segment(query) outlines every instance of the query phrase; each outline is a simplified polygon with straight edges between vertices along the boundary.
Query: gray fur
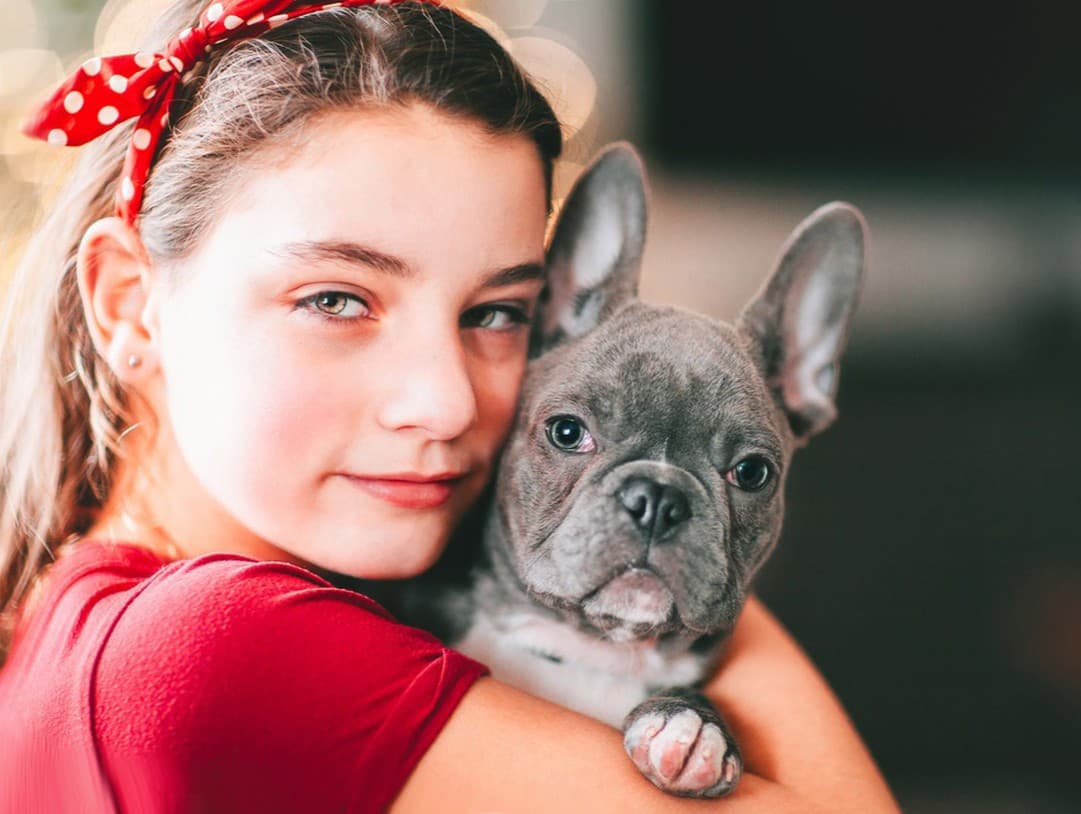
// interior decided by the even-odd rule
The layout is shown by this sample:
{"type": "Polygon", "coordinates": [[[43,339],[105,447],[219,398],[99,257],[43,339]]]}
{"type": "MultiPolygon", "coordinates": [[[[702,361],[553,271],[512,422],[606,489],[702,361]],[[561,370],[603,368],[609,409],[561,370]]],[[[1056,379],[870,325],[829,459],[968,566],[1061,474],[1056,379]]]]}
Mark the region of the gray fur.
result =
{"type": "Polygon", "coordinates": [[[615,145],[603,152],[575,186],[561,214],[549,252],[549,296],[536,323],[530,363],[514,428],[500,462],[494,498],[484,524],[483,547],[454,581],[437,571],[399,589],[388,601],[399,614],[449,634],[449,643],[488,663],[495,676],[619,726],[628,733],[628,751],[650,779],[672,793],[706,797],[728,793],[739,778],[739,751],[716,711],[690,688],[708,677],[748,594],[752,577],[777,542],[782,524],[784,482],[793,451],[834,420],[837,369],[862,279],[866,228],[858,211],[843,203],[819,208],[793,232],[773,274],[734,326],[680,309],[649,305],[635,299],[645,236],[647,195],[641,161],[628,145],[615,145]],[[668,721],[684,707],[717,724],[725,763],[704,781],[666,779],[640,761],[648,749],[634,751],[646,720],[668,721]],[[552,445],[546,423],[560,414],[579,418],[593,438],[595,449],[571,453],[552,445]],[[724,477],[750,455],[767,460],[773,477],[761,491],[745,491],[724,477]]]}

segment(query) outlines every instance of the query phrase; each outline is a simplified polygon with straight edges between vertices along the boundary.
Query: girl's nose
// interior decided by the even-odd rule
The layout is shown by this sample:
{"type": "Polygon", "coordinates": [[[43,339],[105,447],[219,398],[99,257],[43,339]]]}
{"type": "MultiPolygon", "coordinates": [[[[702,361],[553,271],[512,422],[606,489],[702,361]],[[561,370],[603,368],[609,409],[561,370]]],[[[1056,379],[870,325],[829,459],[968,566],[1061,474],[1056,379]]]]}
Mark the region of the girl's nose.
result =
{"type": "Polygon", "coordinates": [[[399,343],[382,372],[387,378],[382,384],[383,397],[376,417],[382,427],[390,430],[419,429],[435,440],[451,440],[463,434],[477,422],[477,402],[464,351],[458,337],[424,341],[417,337],[411,342],[399,343]]]}

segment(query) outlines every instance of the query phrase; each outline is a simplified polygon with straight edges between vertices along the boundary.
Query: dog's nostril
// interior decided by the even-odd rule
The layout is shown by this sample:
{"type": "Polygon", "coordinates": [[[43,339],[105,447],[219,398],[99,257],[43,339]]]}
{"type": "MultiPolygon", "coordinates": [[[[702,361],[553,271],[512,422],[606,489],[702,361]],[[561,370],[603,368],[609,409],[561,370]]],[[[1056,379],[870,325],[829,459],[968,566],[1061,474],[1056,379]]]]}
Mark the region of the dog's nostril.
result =
{"type": "Polygon", "coordinates": [[[661,515],[670,526],[675,526],[687,519],[690,515],[689,508],[685,499],[682,494],[675,493],[675,495],[667,494],[662,498],[662,506],[661,515]]]}
{"type": "Polygon", "coordinates": [[[647,497],[643,495],[639,495],[635,498],[624,502],[624,504],[633,517],[640,519],[644,517],[647,511],[649,505],[649,501],[647,497]]]}
{"type": "Polygon", "coordinates": [[[662,487],[657,513],[657,520],[654,526],[653,533],[656,538],[661,538],[670,530],[688,519],[691,515],[690,507],[685,496],[681,491],[669,486],[662,487]]]}
{"type": "Polygon", "coordinates": [[[691,515],[690,507],[685,495],[681,491],[670,486],[658,484],[645,478],[632,478],[626,482],[617,495],[622,505],[634,520],[636,525],[650,537],[660,538],[673,528],[688,519],[691,515]]]}
{"type": "Polygon", "coordinates": [[[639,526],[648,529],[654,522],[659,496],[660,487],[651,481],[640,478],[635,478],[626,482],[618,493],[618,498],[623,506],[639,526]]]}

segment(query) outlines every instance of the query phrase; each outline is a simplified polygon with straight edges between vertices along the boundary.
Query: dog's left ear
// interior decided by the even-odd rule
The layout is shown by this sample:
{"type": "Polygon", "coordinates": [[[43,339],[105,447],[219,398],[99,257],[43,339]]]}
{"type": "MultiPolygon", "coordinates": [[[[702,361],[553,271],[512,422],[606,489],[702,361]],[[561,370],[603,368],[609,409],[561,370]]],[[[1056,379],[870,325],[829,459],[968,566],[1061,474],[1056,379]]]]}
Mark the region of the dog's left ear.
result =
{"type": "Polygon", "coordinates": [[[625,141],[607,146],[578,179],[562,207],[547,253],[547,290],[534,325],[532,353],[540,353],[566,340],[579,337],[592,330],[620,306],[636,296],[645,237],[647,213],[647,195],[643,163],[635,149],[625,141]]]}
{"type": "Polygon", "coordinates": [[[797,441],[802,443],[828,426],[836,416],[835,399],[838,381],[838,368],[861,287],[867,243],[867,228],[860,211],[848,204],[834,203],[821,207],[800,224],[788,239],[774,273],[737,321],[739,329],[751,339],[752,352],[769,385],[786,413],[797,441]]]}

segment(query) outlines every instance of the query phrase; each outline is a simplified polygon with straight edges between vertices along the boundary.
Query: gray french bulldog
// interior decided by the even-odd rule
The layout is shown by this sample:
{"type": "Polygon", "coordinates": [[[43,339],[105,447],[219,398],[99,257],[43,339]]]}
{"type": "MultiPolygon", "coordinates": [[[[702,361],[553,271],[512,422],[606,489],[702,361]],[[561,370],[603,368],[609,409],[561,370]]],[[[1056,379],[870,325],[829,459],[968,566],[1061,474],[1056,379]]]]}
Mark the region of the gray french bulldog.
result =
{"type": "Polygon", "coordinates": [[[784,482],[793,451],[834,420],[838,365],[861,284],[867,231],[858,210],[836,202],[814,212],[792,234],[770,279],[733,326],[681,309],[648,305],[635,298],[646,230],[647,200],[642,162],[630,146],[609,146],[579,179],[561,212],[548,252],[548,296],[540,308],[519,409],[474,546],[453,544],[443,562],[426,575],[404,583],[363,586],[405,621],[434,631],[453,647],[487,664],[496,678],[624,729],[626,751],[645,776],[668,793],[715,798],[733,790],[743,769],[739,749],[720,714],[698,689],[718,665],[723,645],[748,595],[750,581],[778,540],[782,522],[784,482]]]}

